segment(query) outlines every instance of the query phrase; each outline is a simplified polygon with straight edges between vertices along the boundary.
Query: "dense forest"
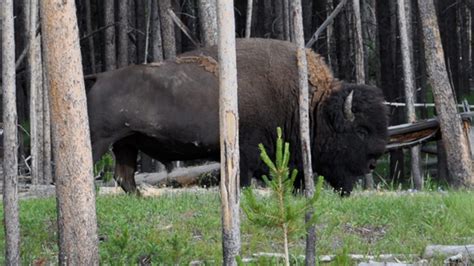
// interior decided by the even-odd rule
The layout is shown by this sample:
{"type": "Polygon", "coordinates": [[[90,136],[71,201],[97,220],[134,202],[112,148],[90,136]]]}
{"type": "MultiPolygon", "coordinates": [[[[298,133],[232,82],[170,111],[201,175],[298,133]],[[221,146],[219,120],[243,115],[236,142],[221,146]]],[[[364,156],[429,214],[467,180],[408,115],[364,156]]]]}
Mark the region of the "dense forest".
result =
{"type": "MultiPolygon", "coordinates": [[[[339,79],[354,82],[372,84],[382,88],[388,103],[406,103],[402,53],[408,51],[415,74],[415,84],[414,103],[433,103],[433,95],[427,79],[423,33],[417,1],[405,0],[404,17],[400,17],[396,1],[374,0],[348,1],[344,0],[302,0],[305,42],[312,42],[311,48],[323,56],[339,79]],[[401,45],[400,20],[405,22],[408,35],[408,46],[401,45]],[[313,35],[333,12],[339,10],[334,18],[314,39],[313,35]]],[[[216,44],[215,24],[209,19],[215,16],[215,7],[210,0],[131,0],[117,1],[84,0],[76,2],[83,68],[86,79],[86,87],[93,85],[93,80],[87,79],[95,74],[132,64],[141,64],[170,59],[181,53],[203,46],[216,44]]],[[[458,103],[467,98],[471,104],[471,79],[474,73],[472,66],[474,54],[474,0],[435,0],[436,11],[450,84],[458,103]]],[[[28,51],[34,37],[41,34],[41,28],[32,21],[33,13],[38,11],[26,0],[14,2],[17,85],[17,103],[20,128],[20,154],[21,174],[30,173],[30,148],[36,140],[31,134],[30,118],[35,115],[30,104],[32,97],[43,93],[31,89],[31,69],[28,62],[31,58],[28,51]],[[30,25],[37,25],[33,31],[30,25]]],[[[237,38],[254,37],[293,40],[294,36],[290,23],[292,19],[288,0],[235,0],[234,5],[237,38]]],[[[391,151],[387,159],[389,170],[376,172],[377,177],[402,180],[411,175],[408,150],[391,151]]],[[[437,169],[429,173],[443,181],[449,181],[443,147],[424,146],[421,150],[429,154],[437,154],[437,169]]],[[[406,107],[390,106],[390,125],[396,125],[408,122],[406,107]]],[[[416,108],[416,119],[427,119],[435,114],[434,108],[416,108]]],[[[149,171],[155,167],[143,155],[142,170],[149,171]]],[[[46,137],[40,146],[50,145],[46,137]]],[[[45,108],[36,104],[36,110],[45,108]]],[[[428,162],[423,152],[422,160],[428,162]]],[[[48,134],[45,126],[42,130],[48,134]]]]}

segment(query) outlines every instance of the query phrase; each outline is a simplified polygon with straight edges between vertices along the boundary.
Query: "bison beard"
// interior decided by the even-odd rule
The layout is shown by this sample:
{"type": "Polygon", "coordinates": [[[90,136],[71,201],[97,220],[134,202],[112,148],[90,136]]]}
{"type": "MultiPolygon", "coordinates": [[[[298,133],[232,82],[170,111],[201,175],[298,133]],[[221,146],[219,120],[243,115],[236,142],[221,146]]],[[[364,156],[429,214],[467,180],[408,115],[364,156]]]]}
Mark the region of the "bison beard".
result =
{"type": "MultiPolygon", "coordinates": [[[[94,162],[98,160],[112,144],[116,161],[115,178],[126,192],[137,192],[134,177],[138,149],[161,162],[201,159],[219,160],[218,82],[217,49],[212,46],[181,55],[176,61],[166,61],[162,63],[132,66],[101,74],[87,96],[94,162]]],[[[356,178],[369,172],[375,167],[375,162],[384,152],[387,136],[387,114],[381,91],[374,87],[344,83],[335,79],[321,57],[308,50],[307,55],[309,67],[311,139],[313,168],[320,174],[336,189],[347,195],[352,191],[356,178]]],[[[258,143],[263,143],[273,153],[276,126],[282,127],[285,139],[290,142],[292,154],[291,166],[302,169],[299,138],[298,93],[296,47],[288,42],[264,39],[242,39],[237,41],[239,125],[241,185],[249,185],[251,177],[259,177],[267,170],[259,159],[258,143]]],[[[304,184],[300,178],[297,185],[304,184]]]]}

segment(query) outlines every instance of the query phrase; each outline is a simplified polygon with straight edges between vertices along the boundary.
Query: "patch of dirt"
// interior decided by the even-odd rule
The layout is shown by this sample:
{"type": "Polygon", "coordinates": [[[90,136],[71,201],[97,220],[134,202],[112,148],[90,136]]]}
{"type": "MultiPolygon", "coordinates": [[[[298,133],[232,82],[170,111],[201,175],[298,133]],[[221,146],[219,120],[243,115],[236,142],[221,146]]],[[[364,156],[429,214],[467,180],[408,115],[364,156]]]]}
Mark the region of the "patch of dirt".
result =
{"type": "Polygon", "coordinates": [[[351,225],[353,224],[346,223],[343,227],[344,232],[357,235],[363,239],[368,243],[371,244],[376,242],[384,237],[387,232],[387,226],[375,226],[371,225],[357,226],[351,225]]]}

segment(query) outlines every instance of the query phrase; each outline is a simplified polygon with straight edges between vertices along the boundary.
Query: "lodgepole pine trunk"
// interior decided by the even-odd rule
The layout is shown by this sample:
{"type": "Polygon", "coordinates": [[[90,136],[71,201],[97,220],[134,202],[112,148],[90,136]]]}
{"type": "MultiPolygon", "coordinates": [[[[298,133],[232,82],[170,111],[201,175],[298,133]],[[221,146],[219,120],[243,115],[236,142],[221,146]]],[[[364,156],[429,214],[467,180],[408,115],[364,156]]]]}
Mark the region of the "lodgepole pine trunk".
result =
{"type": "MultiPolygon", "coordinates": [[[[116,56],[115,33],[115,26],[110,26],[104,30],[104,39],[105,50],[104,48],[105,53],[104,55],[105,71],[109,71],[116,68],[116,56]]],[[[114,13],[114,0],[103,0],[104,10],[104,24],[105,26],[113,24],[115,22],[114,13]]]]}
{"type": "MultiPolygon", "coordinates": [[[[299,106],[300,128],[301,149],[302,153],[304,171],[305,189],[305,196],[309,198],[313,197],[315,188],[314,185],[310,143],[309,120],[309,101],[308,74],[305,47],[305,42],[303,28],[302,12],[301,7],[301,0],[296,0],[292,2],[292,13],[293,23],[292,23],[295,35],[295,41],[297,45],[297,61],[299,76],[299,106]]],[[[315,265],[315,255],[316,237],[315,226],[313,225],[307,226],[306,251],[306,265],[315,265]]],[[[310,221],[314,213],[314,209],[311,209],[306,213],[305,218],[306,222],[310,221]]]]}
{"type": "MultiPolygon", "coordinates": [[[[404,79],[405,94],[405,98],[407,109],[407,122],[411,123],[416,121],[416,113],[414,105],[415,101],[415,94],[416,90],[415,86],[414,65],[412,59],[412,49],[411,38],[409,38],[408,23],[408,16],[410,15],[405,12],[406,4],[410,4],[410,0],[397,0],[398,19],[401,47],[404,79]]],[[[420,167],[420,148],[416,146],[410,149],[411,155],[411,175],[415,189],[420,190],[423,188],[423,179],[420,167]]]]}
{"type": "Polygon", "coordinates": [[[152,26],[151,24],[152,30],[152,61],[155,62],[159,62],[163,60],[163,50],[161,34],[161,26],[159,12],[158,0],[153,0],[152,5],[152,26]]]}
{"type": "Polygon", "coordinates": [[[240,236],[240,225],[239,210],[240,200],[239,145],[238,108],[236,56],[235,41],[235,31],[233,1],[225,0],[218,0],[217,11],[218,35],[219,86],[220,140],[221,160],[221,172],[220,189],[222,214],[223,258],[223,265],[237,265],[235,256],[239,255],[241,245],[240,236]]]}
{"type": "Polygon", "coordinates": [[[29,45],[30,43],[28,58],[30,70],[29,80],[30,92],[30,124],[31,146],[31,154],[32,162],[31,169],[32,184],[45,184],[44,175],[44,137],[43,122],[44,124],[43,113],[43,77],[41,51],[41,43],[40,36],[36,34],[39,22],[38,17],[39,10],[38,7],[38,0],[31,0],[29,10],[30,8],[29,45]]]}
{"type": "Polygon", "coordinates": [[[217,29],[216,6],[216,0],[198,0],[198,7],[200,26],[202,41],[205,46],[211,46],[217,44],[217,29]]]}
{"type": "Polygon", "coordinates": [[[246,25],[245,34],[245,38],[250,38],[251,34],[252,19],[253,1],[254,0],[247,0],[247,4],[246,19],[246,25]]]}
{"type": "Polygon", "coordinates": [[[1,12],[2,46],[1,52],[2,54],[3,110],[3,169],[4,173],[3,180],[3,199],[5,234],[5,265],[20,265],[20,242],[19,219],[18,192],[17,184],[18,180],[17,172],[18,166],[18,140],[16,96],[15,54],[14,27],[13,0],[2,0],[1,12]]]}
{"type": "Polygon", "coordinates": [[[159,8],[159,12],[161,25],[164,59],[172,59],[176,57],[176,43],[174,25],[172,19],[168,13],[168,9],[171,9],[171,0],[159,0],[158,2],[159,8]]]}
{"type": "MultiPolygon", "coordinates": [[[[360,84],[364,84],[366,79],[365,74],[366,73],[365,69],[364,54],[363,39],[362,24],[360,4],[360,0],[353,0],[352,5],[353,3],[353,8],[355,23],[354,31],[355,45],[355,61],[356,79],[356,83],[360,84]]],[[[365,180],[364,184],[366,189],[373,189],[374,185],[373,175],[370,173],[365,175],[365,180]]]]}
{"type": "Polygon", "coordinates": [[[459,186],[474,187],[474,178],[468,144],[466,137],[463,132],[459,115],[457,113],[456,103],[453,93],[453,89],[450,84],[446,67],[437,18],[434,4],[432,0],[417,0],[424,38],[425,54],[429,78],[429,81],[433,89],[435,103],[440,122],[441,132],[443,136],[443,141],[447,154],[448,170],[455,180],[455,185],[459,186]]]}
{"type": "Polygon", "coordinates": [[[53,0],[42,0],[41,5],[41,20],[48,83],[50,90],[50,99],[52,131],[55,160],[56,190],[58,215],[59,249],[59,265],[98,265],[98,244],[95,199],[95,193],[92,170],[92,159],[89,126],[87,117],[86,100],[76,15],[75,3],[71,1],[53,0]]]}
{"type": "Polygon", "coordinates": [[[122,0],[118,2],[118,15],[117,48],[117,67],[120,68],[124,67],[128,65],[128,18],[129,0],[122,0]]]}
{"type": "MultiPolygon", "coordinates": [[[[89,58],[91,65],[91,69],[92,73],[96,73],[97,71],[96,67],[95,54],[94,38],[89,36],[88,41],[88,46],[89,58]]],[[[91,11],[92,13],[91,6],[91,0],[87,0],[85,1],[86,23],[86,28],[87,34],[93,33],[92,32],[92,16],[91,11]]]]}

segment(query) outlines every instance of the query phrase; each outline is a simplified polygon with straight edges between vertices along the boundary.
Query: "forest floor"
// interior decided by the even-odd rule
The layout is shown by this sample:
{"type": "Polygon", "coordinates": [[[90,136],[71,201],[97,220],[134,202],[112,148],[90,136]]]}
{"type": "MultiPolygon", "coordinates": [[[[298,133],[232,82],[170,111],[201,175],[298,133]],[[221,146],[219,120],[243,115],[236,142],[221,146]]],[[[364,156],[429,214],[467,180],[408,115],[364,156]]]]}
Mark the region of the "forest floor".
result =
{"type": "MultiPolygon", "coordinates": [[[[325,189],[317,207],[317,236],[317,254],[334,256],[319,258],[331,260],[328,265],[354,265],[354,260],[384,260],[387,254],[396,255],[390,257],[391,261],[419,262],[423,257],[426,247],[433,244],[448,245],[465,245],[474,244],[474,192],[464,191],[429,192],[395,192],[387,191],[357,192],[349,198],[341,198],[329,189],[325,189]],[[360,254],[359,258],[350,254],[360,254]]],[[[97,204],[101,262],[106,265],[129,264],[147,265],[160,263],[186,265],[192,262],[204,264],[220,264],[221,256],[220,202],[217,188],[159,189],[144,185],[141,187],[144,197],[124,195],[119,188],[98,188],[97,204]]],[[[43,198],[28,198],[20,200],[21,242],[21,257],[24,264],[33,264],[40,262],[55,263],[58,250],[57,243],[56,210],[54,193],[43,198]]],[[[266,257],[264,253],[283,252],[279,229],[254,226],[241,214],[242,257],[254,259],[248,264],[265,265],[277,263],[279,259],[266,257]]],[[[300,254],[304,254],[304,226],[301,218],[298,229],[292,234],[290,249],[294,264],[303,264],[300,254]]],[[[445,257],[428,257],[425,265],[442,265],[445,257]]],[[[258,190],[262,200],[269,200],[268,190],[258,190]]],[[[4,249],[3,229],[0,233],[0,250],[4,249]]],[[[297,196],[293,200],[303,200],[297,196]]]]}

